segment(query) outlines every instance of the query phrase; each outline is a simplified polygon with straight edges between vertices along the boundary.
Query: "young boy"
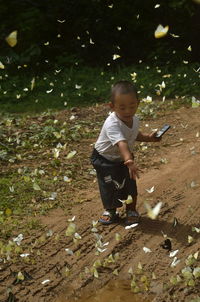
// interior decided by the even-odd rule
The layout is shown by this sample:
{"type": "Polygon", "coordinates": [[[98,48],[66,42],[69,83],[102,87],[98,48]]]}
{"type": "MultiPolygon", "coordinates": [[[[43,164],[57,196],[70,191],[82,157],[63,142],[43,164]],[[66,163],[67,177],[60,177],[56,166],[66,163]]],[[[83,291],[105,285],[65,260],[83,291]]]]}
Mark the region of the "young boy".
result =
{"type": "Polygon", "coordinates": [[[128,81],[119,81],[112,87],[111,94],[111,101],[110,106],[113,111],[105,121],[95,145],[91,158],[92,164],[96,170],[100,193],[103,205],[105,210],[99,220],[103,224],[109,224],[118,221],[119,217],[116,211],[117,208],[122,206],[121,200],[126,200],[129,194],[131,195],[133,202],[129,204],[126,204],[126,224],[129,225],[139,221],[139,214],[136,210],[137,196],[136,178],[139,178],[137,165],[135,164],[133,152],[133,146],[135,141],[150,142],[157,142],[161,140],[155,136],[156,132],[148,135],[144,134],[139,131],[139,121],[137,116],[135,116],[139,103],[137,92],[133,84],[128,81]]]}

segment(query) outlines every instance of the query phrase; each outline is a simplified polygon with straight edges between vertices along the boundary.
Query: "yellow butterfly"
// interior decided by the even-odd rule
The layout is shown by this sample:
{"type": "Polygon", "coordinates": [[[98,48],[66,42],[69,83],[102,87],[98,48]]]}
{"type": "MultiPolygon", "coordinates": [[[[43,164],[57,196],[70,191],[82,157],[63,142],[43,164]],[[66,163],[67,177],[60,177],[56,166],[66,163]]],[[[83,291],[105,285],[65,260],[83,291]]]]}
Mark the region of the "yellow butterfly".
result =
{"type": "Polygon", "coordinates": [[[1,61],[0,64],[0,69],[5,69],[5,67],[1,61]]]}
{"type": "Polygon", "coordinates": [[[17,43],[17,30],[12,32],[5,38],[7,39],[5,39],[8,44],[10,45],[8,46],[14,47],[17,43]]]}
{"type": "Polygon", "coordinates": [[[154,33],[155,38],[160,38],[164,37],[167,33],[169,29],[169,26],[168,25],[164,27],[160,24],[159,26],[158,24],[158,26],[154,33]]]}

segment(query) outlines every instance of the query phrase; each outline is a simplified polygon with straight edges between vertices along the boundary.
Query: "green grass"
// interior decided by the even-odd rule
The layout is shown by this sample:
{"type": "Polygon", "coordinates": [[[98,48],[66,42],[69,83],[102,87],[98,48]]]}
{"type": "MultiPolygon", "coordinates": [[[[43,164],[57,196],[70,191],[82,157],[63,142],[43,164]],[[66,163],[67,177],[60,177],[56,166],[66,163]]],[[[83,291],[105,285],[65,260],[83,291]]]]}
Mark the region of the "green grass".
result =
{"type": "Polygon", "coordinates": [[[164,81],[166,87],[162,89],[160,97],[165,96],[167,98],[199,96],[200,74],[194,70],[199,68],[198,64],[181,65],[176,67],[168,65],[164,66],[149,66],[144,63],[136,66],[124,67],[119,67],[112,71],[108,69],[104,70],[99,68],[79,67],[67,69],[56,70],[47,74],[39,75],[35,75],[30,72],[20,70],[18,74],[10,75],[4,70],[1,71],[1,75],[0,84],[1,88],[0,93],[0,108],[1,112],[6,112],[17,113],[26,112],[31,113],[47,111],[52,109],[60,110],[76,106],[85,106],[97,103],[109,101],[110,88],[113,83],[122,79],[133,80],[139,91],[140,98],[143,98],[149,95],[155,98],[158,97],[155,91],[159,90],[159,85],[164,81]],[[31,91],[31,81],[35,77],[35,86],[31,91]],[[137,74],[134,81],[131,75],[134,72],[137,74]]]}

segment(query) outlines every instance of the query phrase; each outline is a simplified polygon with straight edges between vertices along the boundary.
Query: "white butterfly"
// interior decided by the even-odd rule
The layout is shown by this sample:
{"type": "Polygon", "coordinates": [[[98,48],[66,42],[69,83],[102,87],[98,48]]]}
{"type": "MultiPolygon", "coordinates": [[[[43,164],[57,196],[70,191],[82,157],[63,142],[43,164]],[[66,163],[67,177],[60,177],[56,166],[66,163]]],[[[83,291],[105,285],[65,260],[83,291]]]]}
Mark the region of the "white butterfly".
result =
{"type": "Polygon", "coordinates": [[[136,223],[129,225],[124,228],[127,230],[133,228],[139,225],[137,224],[139,223],[136,223]]]}
{"type": "Polygon", "coordinates": [[[125,178],[122,183],[123,184],[121,184],[115,180],[112,180],[115,185],[116,189],[118,190],[123,188],[125,184],[125,178]]]}
{"type": "Polygon", "coordinates": [[[162,202],[160,202],[157,204],[156,205],[154,208],[150,208],[152,207],[146,202],[144,204],[147,210],[147,214],[150,218],[154,220],[158,215],[160,211],[162,204],[162,202]]]}
{"type": "Polygon", "coordinates": [[[152,187],[149,189],[144,189],[149,193],[153,193],[155,189],[154,185],[153,187],[152,187]]]}

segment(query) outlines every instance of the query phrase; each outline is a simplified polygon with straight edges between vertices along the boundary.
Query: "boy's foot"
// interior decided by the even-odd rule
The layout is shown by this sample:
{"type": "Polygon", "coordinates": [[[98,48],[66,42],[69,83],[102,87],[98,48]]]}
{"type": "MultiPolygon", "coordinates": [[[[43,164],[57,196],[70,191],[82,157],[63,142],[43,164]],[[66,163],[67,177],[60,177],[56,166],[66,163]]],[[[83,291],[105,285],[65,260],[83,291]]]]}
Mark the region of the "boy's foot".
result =
{"type": "Polygon", "coordinates": [[[99,219],[99,222],[102,224],[106,225],[114,223],[118,221],[119,219],[119,214],[114,210],[115,211],[111,210],[106,210],[99,219]]]}
{"type": "Polygon", "coordinates": [[[135,223],[139,223],[140,217],[139,213],[135,210],[127,210],[126,213],[126,218],[125,223],[126,225],[130,225],[135,223]]]}

